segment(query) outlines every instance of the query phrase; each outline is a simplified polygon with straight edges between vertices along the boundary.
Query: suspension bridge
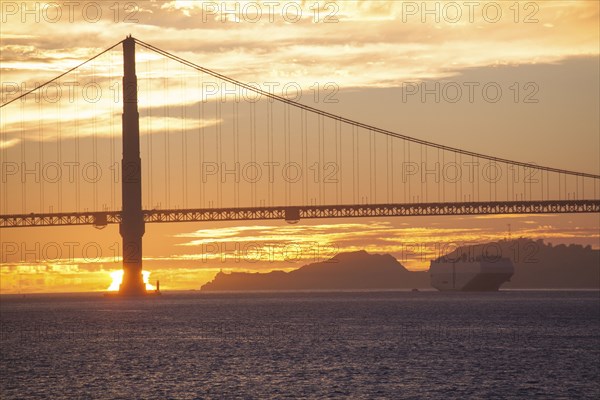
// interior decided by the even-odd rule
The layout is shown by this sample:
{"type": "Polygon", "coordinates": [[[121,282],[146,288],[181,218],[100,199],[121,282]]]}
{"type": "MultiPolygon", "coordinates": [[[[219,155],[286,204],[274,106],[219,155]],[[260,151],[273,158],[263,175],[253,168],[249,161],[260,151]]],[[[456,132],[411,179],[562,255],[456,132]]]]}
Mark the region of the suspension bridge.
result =
{"type": "Polygon", "coordinates": [[[237,221],[276,219],[294,223],[302,219],[372,217],[502,214],[600,213],[600,176],[501,158],[426,141],[336,115],[253,84],[232,79],[130,36],[55,78],[26,90],[18,86],[3,85],[3,97],[14,96],[2,104],[2,178],[0,228],[87,225],[99,227],[118,223],[123,242],[123,282],[119,293],[132,296],[146,293],[142,277],[142,241],[146,223],[237,221]]]}

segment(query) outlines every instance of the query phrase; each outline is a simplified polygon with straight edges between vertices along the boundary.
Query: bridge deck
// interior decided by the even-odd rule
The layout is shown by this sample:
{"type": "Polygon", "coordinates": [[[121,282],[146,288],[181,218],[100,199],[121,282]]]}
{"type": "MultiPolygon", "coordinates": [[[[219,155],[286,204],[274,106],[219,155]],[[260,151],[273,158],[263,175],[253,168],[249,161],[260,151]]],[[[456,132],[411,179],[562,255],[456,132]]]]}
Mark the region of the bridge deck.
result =
{"type": "MultiPolygon", "coordinates": [[[[407,216],[477,215],[503,214],[600,213],[600,200],[548,200],[541,201],[438,203],[352,205],[308,206],[289,207],[285,206],[273,207],[223,208],[162,210],[143,210],[145,223],[236,221],[278,219],[293,222],[303,219],[320,218],[384,217],[407,216]]],[[[0,215],[0,228],[17,227],[61,226],[70,225],[87,225],[104,226],[108,224],[116,224],[121,222],[121,211],[105,212],[60,213],[40,214],[0,215]]]]}

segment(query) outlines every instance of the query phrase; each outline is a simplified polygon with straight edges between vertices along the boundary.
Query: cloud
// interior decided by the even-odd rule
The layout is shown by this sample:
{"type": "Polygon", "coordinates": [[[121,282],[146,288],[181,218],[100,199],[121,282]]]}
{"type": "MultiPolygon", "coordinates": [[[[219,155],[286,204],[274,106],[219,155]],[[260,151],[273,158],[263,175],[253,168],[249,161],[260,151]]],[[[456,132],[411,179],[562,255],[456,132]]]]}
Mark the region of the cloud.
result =
{"type": "Polygon", "coordinates": [[[555,214],[504,214],[500,215],[477,215],[472,218],[481,219],[518,219],[535,217],[536,218],[554,218],[558,216],[555,214]]]}
{"type": "Polygon", "coordinates": [[[17,145],[20,141],[20,139],[16,138],[11,138],[13,139],[5,140],[0,140],[0,149],[3,149],[11,147],[17,145]]]}
{"type": "Polygon", "coordinates": [[[48,34],[47,24],[21,23],[21,19],[11,18],[3,27],[3,68],[46,72],[47,76],[117,41],[130,32],[147,42],[230,76],[247,81],[255,80],[264,81],[304,77],[307,85],[323,79],[335,79],[342,87],[386,86],[404,81],[452,76],[462,69],[492,65],[551,62],[575,56],[598,54],[598,3],[585,1],[533,3],[538,9],[521,8],[518,16],[511,3],[500,2],[502,19],[493,23],[485,16],[482,5],[471,12],[461,5],[461,19],[453,23],[447,2],[436,2],[438,16],[409,12],[405,2],[328,2],[331,6],[321,5],[320,18],[328,12],[335,13],[335,23],[315,22],[315,10],[311,2],[299,2],[302,18],[292,24],[282,12],[285,2],[272,10],[262,3],[262,17],[254,23],[249,21],[251,12],[244,12],[245,2],[213,2],[219,7],[215,13],[206,11],[206,2],[174,2],[164,3],[143,2],[136,14],[137,23],[115,23],[113,11],[106,9],[101,21],[91,23],[80,18],[71,23],[62,20],[51,25],[53,34],[48,34]],[[236,17],[220,19],[222,14],[231,15],[226,9],[235,10],[236,17]],[[532,15],[531,20],[537,22],[525,23],[524,19],[532,15]]]}

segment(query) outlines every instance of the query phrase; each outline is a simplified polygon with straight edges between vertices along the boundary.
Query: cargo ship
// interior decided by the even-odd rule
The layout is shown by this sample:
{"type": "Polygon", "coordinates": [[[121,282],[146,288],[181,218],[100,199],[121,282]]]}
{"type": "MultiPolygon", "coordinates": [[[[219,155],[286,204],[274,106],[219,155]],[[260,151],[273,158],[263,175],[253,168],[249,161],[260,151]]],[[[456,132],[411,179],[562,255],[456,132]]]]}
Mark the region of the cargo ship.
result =
{"type": "Polygon", "coordinates": [[[429,271],[432,287],[441,291],[497,291],[503,283],[509,281],[514,272],[514,266],[511,260],[507,258],[485,259],[487,258],[477,258],[473,260],[468,260],[464,257],[459,259],[450,259],[443,257],[431,262],[429,271]]]}

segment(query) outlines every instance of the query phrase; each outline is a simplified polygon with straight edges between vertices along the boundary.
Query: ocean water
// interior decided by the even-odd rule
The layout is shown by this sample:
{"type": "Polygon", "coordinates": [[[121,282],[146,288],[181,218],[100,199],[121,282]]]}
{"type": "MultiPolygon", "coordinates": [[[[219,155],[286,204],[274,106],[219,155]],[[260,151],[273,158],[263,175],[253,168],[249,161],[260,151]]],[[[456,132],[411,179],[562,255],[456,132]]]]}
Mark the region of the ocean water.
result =
{"type": "Polygon", "coordinates": [[[5,296],[0,297],[0,399],[112,399],[289,398],[444,398],[600,398],[600,303],[598,291],[503,291],[495,293],[444,293],[432,292],[347,292],[204,294],[197,292],[177,292],[146,299],[109,299],[98,294],[5,296]]]}

